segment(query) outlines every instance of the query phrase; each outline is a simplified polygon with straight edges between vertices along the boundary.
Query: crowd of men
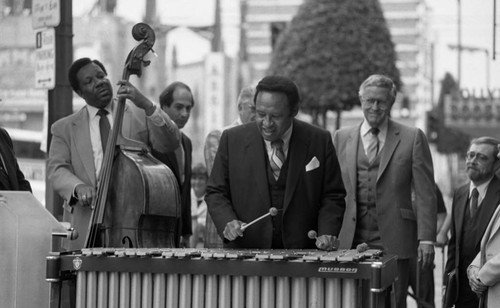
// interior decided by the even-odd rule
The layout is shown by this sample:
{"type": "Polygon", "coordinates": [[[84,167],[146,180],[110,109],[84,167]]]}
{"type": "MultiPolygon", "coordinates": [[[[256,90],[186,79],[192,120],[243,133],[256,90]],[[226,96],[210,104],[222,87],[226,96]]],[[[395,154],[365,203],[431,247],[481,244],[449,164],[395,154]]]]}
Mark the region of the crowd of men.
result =
{"type": "MultiPolygon", "coordinates": [[[[415,273],[430,273],[430,280],[421,281],[422,288],[431,283],[434,264],[434,243],[446,243],[448,225],[441,227],[445,216],[441,193],[435,183],[431,152],[424,133],[420,129],[398,123],[389,117],[398,92],[393,81],[385,75],[370,75],[359,87],[359,98],[364,117],[360,123],[336,131],[333,138],[329,132],[295,118],[300,108],[300,89],[289,77],[267,75],[254,87],[243,88],[238,100],[239,117],[232,125],[208,134],[205,146],[205,164],[192,166],[192,143],[181,130],[188,121],[195,102],[190,87],[179,81],[166,86],[156,105],[128,81],[122,80],[115,96],[103,63],[84,57],[73,62],[68,74],[72,89],[87,102],[81,110],[54,123],[51,128],[52,137],[47,167],[48,178],[55,190],[64,200],[64,220],[77,225],[88,222],[98,190],[110,129],[114,124],[118,101],[125,100],[122,131],[123,136],[144,143],[156,158],[173,172],[180,197],[179,220],[176,229],[179,247],[212,247],[270,249],[353,249],[363,245],[397,256],[397,278],[395,282],[396,307],[405,307],[409,284],[415,289],[415,273]],[[267,213],[272,214],[250,227],[248,222],[267,213]],[[317,235],[312,239],[307,235],[312,229],[317,235]]],[[[450,236],[445,275],[444,307],[496,307],[500,302],[500,211],[500,181],[495,174],[499,160],[499,140],[482,136],[471,141],[466,157],[466,171],[470,182],[456,190],[448,217],[450,236]]],[[[0,129],[0,183],[2,189],[30,190],[30,186],[19,169],[8,134],[0,129]]],[[[416,294],[418,300],[430,307],[434,307],[434,292],[416,294]]],[[[80,249],[85,244],[81,241],[68,241],[67,249],[80,249]]]]}

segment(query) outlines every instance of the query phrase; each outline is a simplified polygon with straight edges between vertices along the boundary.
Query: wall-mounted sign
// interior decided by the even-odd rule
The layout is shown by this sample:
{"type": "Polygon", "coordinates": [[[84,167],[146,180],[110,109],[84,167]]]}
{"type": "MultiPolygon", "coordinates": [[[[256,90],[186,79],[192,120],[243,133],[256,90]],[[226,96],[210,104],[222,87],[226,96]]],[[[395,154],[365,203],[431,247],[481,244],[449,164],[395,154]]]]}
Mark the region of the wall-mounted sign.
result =
{"type": "Polygon", "coordinates": [[[57,27],[60,22],[60,0],[33,0],[32,7],[32,26],[34,30],[46,27],[57,27]]]}
{"type": "Polygon", "coordinates": [[[45,30],[39,31],[36,34],[35,64],[35,88],[54,89],[55,85],[55,28],[50,28],[45,30]]]}

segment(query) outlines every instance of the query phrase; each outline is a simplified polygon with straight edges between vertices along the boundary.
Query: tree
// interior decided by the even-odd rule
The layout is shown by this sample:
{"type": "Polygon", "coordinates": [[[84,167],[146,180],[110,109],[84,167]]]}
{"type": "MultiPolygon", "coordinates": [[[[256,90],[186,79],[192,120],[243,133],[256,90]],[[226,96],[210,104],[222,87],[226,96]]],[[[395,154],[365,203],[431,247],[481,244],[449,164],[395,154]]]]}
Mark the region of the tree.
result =
{"type": "MultiPolygon", "coordinates": [[[[313,122],[318,125],[318,116],[322,115],[326,121],[326,111],[332,110],[337,112],[337,129],[340,125],[340,115],[342,110],[349,110],[359,103],[358,92],[360,84],[371,74],[380,73],[391,77],[399,88],[401,84],[399,71],[396,67],[396,53],[378,0],[306,0],[300,7],[298,12],[284,32],[278,39],[268,72],[272,74],[288,76],[297,83],[301,90],[302,98],[302,110],[313,115],[313,122]]],[[[322,126],[326,126],[325,120],[322,126]]]]}
{"type": "Polygon", "coordinates": [[[438,152],[442,154],[456,154],[465,155],[472,137],[458,129],[445,126],[444,119],[444,110],[445,98],[448,94],[455,98],[456,98],[460,95],[458,86],[451,74],[446,73],[441,83],[441,88],[437,106],[432,109],[428,114],[428,130],[427,134],[431,143],[436,143],[438,152]]]}

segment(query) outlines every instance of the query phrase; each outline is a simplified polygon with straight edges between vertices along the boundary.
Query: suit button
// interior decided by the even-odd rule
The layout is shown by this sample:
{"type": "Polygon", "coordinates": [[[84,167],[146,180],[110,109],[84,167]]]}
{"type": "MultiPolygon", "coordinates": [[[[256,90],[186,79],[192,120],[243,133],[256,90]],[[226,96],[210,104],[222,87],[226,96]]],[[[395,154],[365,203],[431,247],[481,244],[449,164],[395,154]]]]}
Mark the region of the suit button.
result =
{"type": "Polygon", "coordinates": [[[356,218],[354,217],[352,217],[352,221],[355,222],[356,220],[356,218]]]}

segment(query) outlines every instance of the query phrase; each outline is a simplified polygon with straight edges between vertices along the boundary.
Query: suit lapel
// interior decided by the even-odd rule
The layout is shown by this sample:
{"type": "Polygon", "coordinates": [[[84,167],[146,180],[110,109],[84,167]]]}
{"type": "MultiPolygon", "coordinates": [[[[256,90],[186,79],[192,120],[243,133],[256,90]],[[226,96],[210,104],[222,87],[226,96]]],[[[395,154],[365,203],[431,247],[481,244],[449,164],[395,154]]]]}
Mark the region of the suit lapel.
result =
{"type": "MultiPolygon", "coordinates": [[[[183,149],[183,156],[184,162],[183,166],[184,178],[183,186],[184,185],[190,181],[191,167],[191,157],[190,153],[192,152],[190,142],[188,138],[185,134],[181,132],[181,142],[183,149]]],[[[177,166],[179,166],[179,164],[177,161],[177,166]]]]}
{"type": "Polygon", "coordinates": [[[78,115],[75,119],[72,126],[72,134],[76,137],[72,140],[79,140],[82,142],[78,146],[78,150],[77,152],[82,162],[88,177],[91,181],[94,186],[97,184],[96,177],[95,173],[96,173],[90,135],[88,112],[86,107],[80,110],[78,115]]]}
{"type": "Polygon", "coordinates": [[[288,170],[286,188],[284,199],[283,209],[286,210],[287,206],[291,201],[293,195],[300,177],[307,163],[306,158],[307,152],[309,145],[309,138],[305,137],[304,131],[300,124],[296,121],[294,121],[292,135],[290,139],[289,147],[288,152],[289,155],[288,160],[288,170]]]}
{"type": "Polygon", "coordinates": [[[398,127],[394,125],[394,123],[389,119],[388,124],[387,134],[384,146],[380,154],[381,156],[380,161],[380,165],[378,170],[377,181],[378,181],[385,170],[396,148],[400,142],[400,132],[398,127]]]}
{"type": "Polygon", "coordinates": [[[499,222],[498,222],[500,214],[500,207],[497,207],[485,231],[484,236],[481,241],[481,251],[485,251],[486,246],[489,241],[496,235],[499,229],[499,222]]]}
{"type": "MultiPolygon", "coordinates": [[[[165,157],[167,161],[165,163],[171,170],[173,172],[179,183],[181,182],[180,179],[179,166],[176,156],[175,151],[170,151],[166,153],[164,153],[164,157],[165,157]]],[[[182,141],[182,136],[181,134],[181,143],[182,141]]]]}
{"type": "Polygon", "coordinates": [[[346,143],[346,150],[344,154],[346,157],[347,170],[349,170],[348,174],[351,187],[356,188],[357,186],[356,180],[357,178],[357,159],[358,153],[357,155],[359,141],[360,137],[360,133],[361,123],[356,129],[352,129],[347,138],[346,143]]]}
{"type": "Polygon", "coordinates": [[[478,230],[477,234],[476,243],[479,243],[489,221],[496,209],[499,202],[500,190],[500,182],[497,177],[493,177],[493,178],[489,184],[485,197],[482,202],[480,206],[482,207],[481,211],[481,215],[478,222],[478,230]]]}
{"type": "Polygon", "coordinates": [[[0,152],[6,169],[10,184],[12,189],[16,190],[18,187],[16,170],[15,166],[15,162],[11,159],[12,155],[9,153],[7,141],[2,139],[2,143],[0,147],[0,152]]]}
{"type": "Polygon", "coordinates": [[[256,190],[261,196],[262,200],[264,200],[270,207],[269,192],[267,174],[267,165],[265,160],[267,156],[265,155],[266,149],[264,145],[264,142],[260,133],[255,124],[254,129],[248,130],[248,134],[246,139],[245,152],[245,156],[248,160],[248,162],[253,162],[249,164],[249,176],[254,175],[255,179],[256,186],[256,190]]]}
{"type": "Polygon", "coordinates": [[[465,185],[460,188],[457,198],[456,211],[456,227],[457,231],[456,232],[457,242],[462,240],[461,239],[461,238],[465,213],[465,212],[468,200],[468,192],[469,185],[465,185]]]}

